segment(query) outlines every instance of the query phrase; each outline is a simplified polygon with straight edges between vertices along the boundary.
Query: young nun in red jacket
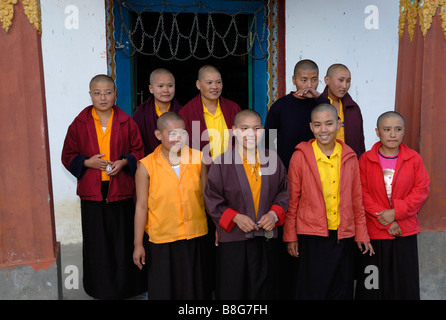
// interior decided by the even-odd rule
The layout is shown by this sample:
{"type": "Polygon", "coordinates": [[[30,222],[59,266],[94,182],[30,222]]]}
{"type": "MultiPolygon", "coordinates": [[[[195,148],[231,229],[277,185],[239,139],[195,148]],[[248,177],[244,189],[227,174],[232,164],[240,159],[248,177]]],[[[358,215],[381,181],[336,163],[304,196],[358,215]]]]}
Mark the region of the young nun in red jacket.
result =
{"type": "Polygon", "coordinates": [[[114,104],[116,97],[116,89],[113,79],[106,75],[97,75],[90,81],[90,94],[93,104],[80,112],[68,129],[62,152],[62,162],[66,169],[77,178],[77,193],[81,200],[81,213],[83,244],[83,286],[87,294],[97,299],[124,299],[140,294],[146,290],[146,282],[141,271],[133,264],[133,221],[135,209],[134,200],[134,176],[138,160],[144,156],[143,144],[138,127],[131,117],[114,104]]]}
{"type": "Polygon", "coordinates": [[[420,231],[418,220],[418,213],[428,197],[430,180],[422,160],[419,154],[402,143],[405,127],[404,120],[401,115],[392,110],[383,114],[378,118],[376,132],[380,140],[359,159],[360,167],[364,207],[366,212],[368,232],[376,255],[371,257],[363,256],[359,258],[358,275],[355,299],[409,299],[414,300],[420,298],[417,244],[417,235],[420,231]]]}
{"type": "Polygon", "coordinates": [[[298,144],[290,162],[288,177],[290,199],[284,227],[284,241],[288,243],[288,251],[291,256],[298,258],[296,261],[295,294],[292,298],[301,299],[353,299],[355,242],[364,253],[373,254],[373,249],[367,231],[365,214],[362,202],[361,186],[358,161],[356,154],[352,149],[340,140],[335,139],[340,123],[335,107],[329,104],[320,104],[312,110],[310,127],[316,139],[298,144]]]}

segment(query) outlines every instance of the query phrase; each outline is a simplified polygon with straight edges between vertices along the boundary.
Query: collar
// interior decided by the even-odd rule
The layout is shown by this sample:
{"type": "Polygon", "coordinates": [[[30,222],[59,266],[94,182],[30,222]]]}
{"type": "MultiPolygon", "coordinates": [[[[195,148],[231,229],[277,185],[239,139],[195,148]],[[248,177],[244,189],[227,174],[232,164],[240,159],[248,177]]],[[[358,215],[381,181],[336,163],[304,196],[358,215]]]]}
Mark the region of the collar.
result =
{"type": "Polygon", "coordinates": [[[218,99],[218,104],[217,109],[215,113],[216,114],[212,114],[207,108],[203,102],[202,100],[203,109],[203,112],[213,117],[217,117],[223,114],[222,113],[220,102],[220,99],[218,99]]]}
{"type": "MultiPolygon", "coordinates": [[[[320,160],[325,161],[329,161],[328,157],[323,153],[317,143],[317,139],[312,142],[312,145],[316,159],[318,162],[320,160]]],[[[341,144],[336,141],[335,142],[335,146],[333,151],[331,155],[330,154],[330,159],[331,159],[337,156],[337,157],[341,158],[342,152],[342,148],[341,144]]]]}

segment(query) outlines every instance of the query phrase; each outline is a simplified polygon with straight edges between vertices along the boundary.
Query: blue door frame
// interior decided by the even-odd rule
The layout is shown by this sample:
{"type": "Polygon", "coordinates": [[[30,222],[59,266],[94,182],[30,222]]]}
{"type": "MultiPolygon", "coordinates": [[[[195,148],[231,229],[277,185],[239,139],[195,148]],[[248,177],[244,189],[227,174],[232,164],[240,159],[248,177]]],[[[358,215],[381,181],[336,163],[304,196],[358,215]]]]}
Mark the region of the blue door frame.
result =
{"type": "MultiPolygon", "coordinates": [[[[117,105],[121,107],[127,114],[132,114],[133,96],[134,98],[133,85],[133,57],[125,53],[131,53],[132,47],[124,33],[122,36],[122,43],[119,43],[121,36],[121,22],[129,29],[131,16],[126,8],[122,8],[122,15],[117,0],[114,0],[115,38],[117,43],[115,56],[116,66],[117,105]]],[[[249,71],[251,74],[248,80],[250,89],[250,103],[249,108],[253,109],[259,113],[264,124],[267,113],[267,83],[268,79],[267,70],[267,63],[266,59],[251,59],[252,63],[249,64],[249,71]]],[[[241,8],[247,4],[243,1],[200,1],[203,3],[209,3],[214,8],[221,10],[229,10],[233,8],[241,8]]],[[[254,46],[253,57],[259,57],[268,51],[266,41],[262,45],[262,50],[258,45],[254,46]]],[[[192,5],[197,1],[185,0],[174,0],[179,6],[192,5]]],[[[257,19],[258,23],[257,29],[262,31],[263,25],[263,19],[257,19]]],[[[264,1],[252,1],[260,7],[264,5],[264,1]]],[[[139,0],[141,3],[145,1],[150,4],[151,0],[139,0]]],[[[173,6],[168,9],[174,9],[173,6]]],[[[193,7],[188,8],[193,10],[193,7]]]]}

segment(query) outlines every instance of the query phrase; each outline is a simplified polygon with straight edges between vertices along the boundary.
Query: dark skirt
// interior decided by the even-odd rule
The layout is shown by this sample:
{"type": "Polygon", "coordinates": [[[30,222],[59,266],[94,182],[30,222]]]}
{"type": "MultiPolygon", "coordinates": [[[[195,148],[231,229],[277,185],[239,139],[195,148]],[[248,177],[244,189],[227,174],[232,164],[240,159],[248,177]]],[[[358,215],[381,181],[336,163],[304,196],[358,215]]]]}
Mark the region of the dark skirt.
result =
{"type": "Polygon", "coordinates": [[[413,235],[406,237],[397,237],[394,239],[378,239],[370,240],[376,254],[372,256],[366,255],[359,256],[357,260],[357,280],[355,294],[355,299],[360,300],[420,300],[417,235],[413,235]]]}
{"type": "Polygon", "coordinates": [[[280,291],[279,276],[280,272],[278,268],[279,247],[279,243],[277,239],[272,239],[268,240],[263,237],[256,237],[244,241],[224,242],[220,242],[217,251],[217,271],[216,298],[224,300],[253,300],[278,299],[280,291]]]}
{"type": "Polygon", "coordinates": [[[353,238],[341,239],[337,240],[337,231],[329,230],[329,237],[325,237],[309,235],[298,235],[298,241],[299,257],[295,261],[296,274],[293,276],[294,288],[294,299],[311,300],[349,300],[353,299],[354,280],[354,254],[355,244],[353,238]]]}
{"type": "Polygon", "coordinates": [[[208,244],[206,235],[188,240],[181,240],[168,243],[156,244],[148,241],[146,264],[148,268],[148,300],[202,300],[211,298],[211,284],[209,280],[209,265],[211,262],[208,255],[208,244]]]}
{"type": "MultiPolygon", "coordinates": [[[[83,286],[87,294],[97,299],[124,299],[133,297],[147,291],[147,280],[146,270],[141,271],[133,263],[134,220],[135,204],[133,198],[119,201],[107,203],[103,201],[93,201],[81,200],[82,229],[83,239],[83,286]]],[[[102,192],[105,196],[108,191],[108,183],[102,182],[102,192]]]]}

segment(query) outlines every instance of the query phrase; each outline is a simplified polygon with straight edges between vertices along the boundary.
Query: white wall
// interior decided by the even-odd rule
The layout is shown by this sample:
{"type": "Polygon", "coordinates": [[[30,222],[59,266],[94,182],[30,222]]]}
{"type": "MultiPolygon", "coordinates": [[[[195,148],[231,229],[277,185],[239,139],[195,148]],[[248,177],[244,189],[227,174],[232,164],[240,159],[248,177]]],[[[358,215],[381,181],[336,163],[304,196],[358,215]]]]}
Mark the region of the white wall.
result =
{"type": "Polygon", "coordinates": [[[67,128],[82,109],[91,104],[88,85],[91,78],[97,73],[107,73],[105,23],[105,6],[103,0],[41,0],[42,24],[42,46],[50,147],[52,177],[57,239],[63,243],[80,242],[82,238],[80,222],[80,202],[76,194],[76,179],[61,165],[61,153],[67,128]]]}
{"type": "Polygon", "coordinates": [[[399,1],[379,0],[286,0],[286,67],[287,93],[295,89],[291,80],[295,64],[302,59],[311,59],[318,64],[320,71],[318,91],[322,92],[325,87],[323,79],[329,66],[334,63],[342,63],[348,66],[352,75],[352,83],[349,92],[352,97],[359,105],[363,114],[365,141],[367,151],[377,141],[375,130],[377,117],[383,112],[394,109],[398,47],[398,31],[399,1]],[[365,13],[366,8],[371,5],[373,10],[365,13]],[[372,27],[378,27],[378,29],[367,29],[372,27]]]}

